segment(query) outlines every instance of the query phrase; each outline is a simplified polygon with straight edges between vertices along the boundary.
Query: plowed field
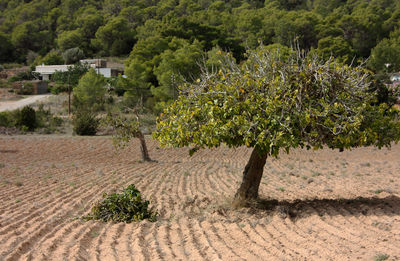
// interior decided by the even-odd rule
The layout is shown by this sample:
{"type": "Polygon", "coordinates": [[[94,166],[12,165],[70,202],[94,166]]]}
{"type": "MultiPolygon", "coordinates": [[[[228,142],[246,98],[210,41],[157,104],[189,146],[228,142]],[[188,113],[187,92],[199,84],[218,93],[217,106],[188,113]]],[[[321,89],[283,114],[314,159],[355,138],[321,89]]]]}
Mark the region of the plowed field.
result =
{"type": "Polygon", "coordinates": [[[141,163],[138,142],[134,141],[129,147],[116,152],[109,137],[13,136],[1,136],[0,141],[0,260],[239,260],[377,260],[388,256],[387,260],[400,260],[400,145],[394,145],[391,150],[384,149],[364,148],[342,153],[329,150],[313,151],[295,150],[289,155],[284,154],[278,159],[268,159],[260,190],[262,202],[250,208],[232,209],[228,204],[240,182],[242,171],[251,152],[248,148],[230,149],[224,147],[214,150],[202,150],[192,157],[188,157],[188,149],[159,149],[157,143],[148,138],[150,154],[158,163],[141,163]],[[131,183],[135,184],[144,195],[157,209],[160,215],[157,222],[121,223],[115,224],[81,220],[95,202],[101,199],[104,192],[118,191],[131,183]]]}

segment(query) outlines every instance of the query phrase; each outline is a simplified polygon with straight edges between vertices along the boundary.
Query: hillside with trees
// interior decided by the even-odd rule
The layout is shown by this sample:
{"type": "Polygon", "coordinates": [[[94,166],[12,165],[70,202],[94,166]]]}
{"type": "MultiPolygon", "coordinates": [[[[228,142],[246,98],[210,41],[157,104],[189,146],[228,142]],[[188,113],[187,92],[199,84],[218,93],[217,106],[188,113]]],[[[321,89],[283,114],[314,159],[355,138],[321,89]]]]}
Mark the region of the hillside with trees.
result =
{"type": "Polygon", "coordinates": [[[115,56],[125,58],[125,72],[127,79],[117,79],[115,88],[120,90],[125,99],[134,103],[140,100],[141,104],[158,111],[171,100],[177,97],[177,85],[183,81],[194,81],[200,74],[198,63],[204,63],[211,69],[217,69],[221,61],[220,56],[230,51],[237,62],[244,61],[246,49],[254,49],[261,44],[275,48],[291,47],[295,42],[302,49],[321,55],[327,60],[332,54],[342,64],[359,64],[367,59],[367,66],[375,73],[400,71],[400,2],[395,0],[268,0],[262,1],[160,0],[104,0],[100,1],[66,0],[0,0],[0,63],[21,63],[32,66],[42,63],[49,64],[72,63],[84,57],[102,57],[115,56]]]}

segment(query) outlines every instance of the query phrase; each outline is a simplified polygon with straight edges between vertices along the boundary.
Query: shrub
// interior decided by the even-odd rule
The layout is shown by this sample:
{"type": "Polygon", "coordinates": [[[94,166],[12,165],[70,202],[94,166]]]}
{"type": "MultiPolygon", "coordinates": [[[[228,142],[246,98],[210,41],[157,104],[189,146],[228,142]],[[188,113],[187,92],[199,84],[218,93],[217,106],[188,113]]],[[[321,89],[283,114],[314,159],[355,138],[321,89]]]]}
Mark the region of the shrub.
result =
{"type": "Polygon", "coordinates": [[[118,222],[124,222],[129,223],[133,221],[140,221],[146,219],[152,222],[156,220],[157,214],[153,209],[149,207],[150,202],[146,200],[142,199],[141,193],[137,190],[133,184],[131,184],[125,189],[120,193],[114,193],[107,195],[106,192],[103,196],[103,200],[95,204],[90,213],[85,219],[90,220],[101,220],[105,222],[111,221],[118,222]]]}
{"type": "Polygon", "coordinates": [[[56,95],[62,92],[68,92],[68,85],[59,83],[55,83],[53,86],[49,86],[49,89],[51,93],[56,95]]]}
{"type": "Polygon", "coordinates": [[[74,48],[73,48],[65,50],[63,54],[62,53],[62,57],[66,64],[72,64],[77,62],[85,57],[84,53],[80,48],[76,47],[74,48]]]}
{"type": "Polygon", "coordinates": [[[63,123],[63,119],[59,117],[54,116],[51,112],[50,109],[46,110],[44,108],[43,104],[41,104],[36,112],[37,124],[37,128],[41,128],[38,132],[48,134],[56,132],[58,129],[58,127],[61,127],[63,123]]]}
{"type": "Polygon", "coordinates": [[[12,127],[14,126],[14,122],[12,113],[8,111],[3,111],[5,112],[0,112],[0,126],[7,127],[12,127]]]}
{"type": "Polygon", "coordinates": [[[34,94],[34,88],[33,84],[29,82],[24,82],[26,83],[23,83],[20,89],[16,89],[15,92],[16,94],[23,95],[30,95],[34,94]]]}
{"type": "Polygon", "coordinates": [[[96,134],[98,126],[99,126],[99,121],[96,117],[94,113],[87,111],[79,111],[75,113],[73,120],[73,128],[74,132],[78,135],[87,136],[91,136],[96,134]]]}
{"type": "Polygon", "coordinates": [[[28,106],[26,106],[18,113],[17,117],[16,126],[22,129],[27,129],[25,130],[33,131],[37,126],[36,112],[35,111],[32,107],[28,106]]]}
{"type": "Polygon", "coordinates": [[[11,79],[7,80],[10,82],[15,82],[19,81],[30,80],[34,79],[34,77],[31,72],[31,71],[27,70],[29,71],[21,72],[20,72],[15,75],[9,78],[11,79]]]}

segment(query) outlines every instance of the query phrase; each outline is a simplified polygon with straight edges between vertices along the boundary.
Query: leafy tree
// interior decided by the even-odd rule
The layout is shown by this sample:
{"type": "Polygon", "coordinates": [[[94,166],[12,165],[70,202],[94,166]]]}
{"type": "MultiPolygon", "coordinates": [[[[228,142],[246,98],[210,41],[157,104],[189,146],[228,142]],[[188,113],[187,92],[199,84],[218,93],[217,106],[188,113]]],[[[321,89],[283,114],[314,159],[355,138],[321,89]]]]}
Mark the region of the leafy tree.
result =
{"type": "Polygon", "coordinates": [[[1,32],[0,33],[0,63],[12,61],[13,59],[14,48],[10,40],[9,41],[9,36],[1,32]]]}
{"type": "Polygon", "coordinates": [[[231,147],[247,146],[254,149],[244,170],[242,183],[236,194],[236,199],[240,202],[245,199],[253,199],[258,197],[258,191],[265,163],[268,156],[278,156],[282,149],[289,153],[290,149],[300,147],[320,149],[326,146],[332,149],[350,149],[354,147],[374,145],[378,147],[390,146],[391,142],[400,140],[400,122],[398,110],[389,107],[384,103],[378,106],[371,105],[376,99],[374,93],[368,92],[369,84],[365,70],[360,67],[355,68],[339,65],[330,61],[324,62],[317,57],[304,56],[300,51],[293,52],[292,56],[285,60],[281,59],[279,53],[266,51],[262,48],[257,52],[249,52],[247,62],[238,66],[231,58],[218,73],[204,72],[199,81],[182,86],[181,94],[175,102],[165,110],[158,120],[157,129],[154,135],[164,146],[169,144],[177,147],[192,146],[191,153],[203,147],[217,147],[224,143],[231,147]]]}
{"type": "Polygon", "coordinates": [[[64,64],[64,60],[60,51],[58,50],[53,50],[49,52],[44,56],[44,57],[38,60],[37,59],[37,64],[53,65],[57,65],[64,64]]]}
{"type": "Polygon", "coordinates": [[[142,158],[143,162],[153,162],[149,155],[144,135],[140,129],[140,124],[139,117],[135,110],[133,110],[135,116],[130,118],[123,116],[119,114],[108,114],[106,118],[102,121],[104,125],[110,126],[114,129],[115,133],[113,136],[113,141],[116,146],[123,146],[127,145],[129,141],[133,138],[139,138],[142,158]]]}
{"type": "Polygon", "coordinates": [[[96,133],[99,125],[99,121],[96,117],[95,113],[85,109],[81,109],[81,110],[75,112],[73,119],[73,128],[74,132],[78,135],[85,136],[94,136],[96,133]]]}
{"type": "Polygon", "coordinates": [[[323,38],[318,41],[318,45],[317,52],[324,58],[322,59],[328,60],[331,56],[336,57],[341,62],[347,63],[347,64],[351,63],[351,62],[355,56],[355,53],[350,44],[341,36],[334,37],[330,36],[323,38]]]}
{"type": "Polygon", "coordinates": [[[60,83],[67,84],[69,83],[71,86],[75,86],[78,84],[81,77],[88,72],[89,68],[88,65],[78,63],[71,66],[69,66],[67,72],[57,71],[52,75],[52,79],[56,82],[60,83]]]}
{"type": "Polygon", "coordinates": [[[38,51],[44,48],[49,45],[49,41],[51,40],[51,34],[47,31],[41,31],[39,26],[40,22],[38,21],[29,21],[16,26],[14,29],[11,36],[11,41],[15,47],[24,50],[29,50],[38,51]]]}
{"type": "Polygon", "coordinates": [[[197,78],[200,72],[197,62],[199,62],[203,54],[202,48],[201,44],[197,41],[190,45],[186,40],[174,38],[169,45],[171,49],[164,51],[160,56],[161,61],[158,67],[154,71],[160,86],[151,89],[153,94],[158,101],[166,102],[175,98],[178,96],[177,84],[181,82],[184,78],[189,79],[193,79],[197,78]],[[176,48],[176,50],[172,50],[176,48]]]}
{"type": "Polygon", "coordinates": [[[400,30],[397,30],[397,34],[393,33],[389,39],[384,39],[374,48],[372,50],[370,59],[368,61],[368,66],[376,72],[396,72],[400,70],[400,30]],[[385,66],[388,65],[388,67],[385,66]]]}
{"type": "Polygon", "coordinates": [[[103,75],[97,74],[95,70],[92,68],[80,78],[78,84],[74,89],[74,93],[75,103],[78,107],[82,107],[91,108],[96,111],[96,110],[100,109],[103,105],[105,101],[106,88],[106,81],[103,75]]]}
{"type": "Polygon", "coordinates": [[[77,85],[78,84],[80,79],[89,69],[87,65],[83,65],[83,64],[78,63],[76,64],[67,68],[69,69],[65,72],[57,71],[52,75],[52,79],[58,83],[61,84],[67,84],[68,86],[68,92],[69,96],[68,103],[68,114],[72,113],[71,112],[71,86],[73,87],[77,85]]]}
{"type": "Polygon", "coordinates": [[[74,48],[68,49],[63,52],[62,56],[65,61],[66,64],[71,64],[75,63],[84,58],[85,58],[85,54],[84,53],[80,48],[76,47],[74,48]]]}
{"type": "Polygon", "coordinates": [[[277,23],[275,29],[275,33],[277,42],[283,45],[290,46],[294,44],[295,38],[301,48],[308,49],[317,45],[317,34],[316,30],[317,26],[320,22],[318,16],[311,12],[299,11],[291,11],[284,15],[277,23]]]}
{"type": "Polygon", "coordinates": [[[125,73],[128,77],[130,82],[130,87],[127,91],[130,96],[142,97],[146,98],[148,95],[148,91],[150,91],[151,86],[159,86],[157,78],[154,73],[154,68],[158,67],[160,60],[160,56],[165,50],[169,48],[167,40],[163,38],[157,37],[151,37],[143,40],[139,40],[132,50],[128,59],[125,63],[125,73]]]}
{"type": "Polygon", "coordinates": [[[106,25],[100,27],[96,33],[96,39],[93,40],[93,44],[99,48],[106,55],[112,54],[110,55],[116,56],[129,53],[132,48],[135,41],[135,33],[128,26],[127,20],[120,17],[111,19],[106,25]]]}
{"type": "Polygon", "coordinates": [[[74,48],[82,46],[84,39],[83,35],[80,29],[76,29],[76,30],[69,31],[65,31],[59,34],[57,41],[59,48],[63,51],[67,50],[68,49],[74,48]]]}

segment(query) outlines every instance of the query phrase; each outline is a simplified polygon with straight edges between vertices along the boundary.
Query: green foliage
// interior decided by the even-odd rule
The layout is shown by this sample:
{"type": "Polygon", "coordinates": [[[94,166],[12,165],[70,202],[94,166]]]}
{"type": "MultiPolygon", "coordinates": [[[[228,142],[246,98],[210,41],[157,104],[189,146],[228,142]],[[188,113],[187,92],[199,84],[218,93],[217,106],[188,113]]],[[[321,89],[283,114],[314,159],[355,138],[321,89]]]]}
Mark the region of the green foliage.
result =
{"type": "Polygon", "coordinates": [[[387,260],[390,256],[387,254],[381,253],[374,256],[374,261],[382,261],[387,260]]]}
{"type": "Polygon", "coordinates": [[[164,102],[176,98],[178,95],[177,85],[183,81],[183,79],[196,79],[200,73],[199,66],[195,63],[200,60],[203,54],[201,44],[196,41],[192,44],[188,44],[187,41],[180,39],[173,39],[169,45],[172,49],[164,51],[160,56],[160,62],[157,68],[153,69],[160,86],[152,89],[152,93],[157,100],[164,102]]]}
{"type": "Polygon", "coordinates": [[[99,125],[99,121],[96,117],[96,116],[93,112],[86,110],[81,110],[74,113],[73,122],[73,130],[77,135],[86,136],[92,136],[96,134],[99,125]]]}
{"type": "Polygon", "coordinates": [[[76,48],[81,46],[84,40],[84,38],[82,32],[78,29],[70,31],[65,31],[59,34],[57,41],[58,47],[63,51],[65,51],[72,48],[76,48]]]}
{"type": "Polygon", "coordinates": [[[316,56],[307,56],[299,51],[294,51],[288,59],[282,59],[279,52],[266,50],[257,52],[249,52],[247,61],[241,65],[237,65],[231,56],[227,56],[223,67],[215,73],[205,70],[200,79],[192,84],[186,84],[181,87],[181,96],[165,110],[158,120],[155,136],[163,146],[170,145],[178,147],[191,146],[195,148],[216,147],[223,143],[231,147],[246,146],[255,148],[261,153],[277,156],[282,148],[288,153],[291,148],[302,147],[319,149],[325,146],[330,148],[349,149],[354,147],[374,145],[378,147],[390,146],[391,142],[400,140],[400,127],[399,112],[383,103],[378,106],[370,105],[377,101],[374,93],[369,92],[370,84],[367,71],[361,67],[352,67],[338,64],[330,60],[325,62],[316,56]]]}
{"type": "Polygon", "coordinates": [[[400,29],[393,33],[389,39],[383,39],[372,51],[370,59],[368,61],[368,66],[372,69],[377,72],[398,72],[400,69],[400,29]],[[386,64],[388,65],[386,68],[386,64]]]}
{"type": "Polygon", "coordinates": [[[106,87],[106,81],[103,75],[97,74],[95,70],[92,67],[88,72],[81,77],[77,85],[74,89],[74,97],[75,103],[78,107],[94,109],[96,111],[102,109],[105,101],[106,87]]]}
{"type": "Polygon", "coordinates": [[[34,88],[32,83],[28,82],[26,82],[22,83],[22,84],[21,88],[20,88],[16,90],[15,91],[16,94],[23,95],[32,95],[34,92],[34,88]]]}
{"type": "Polygon", "coordinates": [[[40,108],[36,111],[29,107],[26,109],[10,111],[0,112],[0,126],[8,127],[9,128],[16,127],[22,130],[28,130],[33,131],[33,130],[48,134],[58,131],[58,128],[62,126],[63,122],[61,118],[54,116],[50,111],[50,109],[46,110],[41,106],[38,107],[40,108]]]}
{"type": "Polygon", "coordinates": [[[29,131],[33,131],[37,126],[37,121],[36,114],[35,110],[31,107],[30,106],[26,106],[22,108],[22,109],[18,114],[16,121],[16,126],[22,129],[25,129],[29,131]]]}
{"type": "Polygon", "coordinates": [[[146,219],[153,222],[156,221],[157,216],[157,212],[149,207],[150,202],[143,199],[141,194],[132,183],[128,187],[121,191],[121,193],[103,194],[103,200],[95,204],[88,216],[84,217],[84,219],[91,220],[101,220],[105,222],[124,222],[129,223],[135,221],[140,221],[146,219]]]}
{"type": "Polygon", "coordinates": [[[26,70],[28,71],[21,72],[13,76],[8,79],[9,82],[15,82],[19,81],[32,80],[34,78],[32,72],[30,70],[26,70]]]}
{"type": "Polygon", "coordinates": [[[105,25],[99,28],[96,33],[96,38],[91,42],[105,55],[109,55],[116,56],[124,54],[128,54],[132,49],[134,42],[134,33],[128,26],[128,22],[124,19],[119,17],[111,20],[105,25]]]}
{"type": "MultiPolygon", "coordinates": [[[[231,52],[238,62],[244,59],[245,48],[256,48],[259,43],[270,44],[280,44],[290,47],[296,38],[300,47],[309,50],[318,48],[321,55],[326,57],[332,55],[342,62],[347,63],[355,57],[355,61],[368,58],[375,47],[376,51],[372,54],[376,57],[390,58],[389,53],[395,51],[394,45],[383,39],[390,39],[390,34],[398,30],[400,14],[398,1],[394,0],[371,1],[357,0],[350,1],[334,0],[279,0],[257,1],[198,1],[194,0],[174,1],[130,1],[126,0],[86,1],[79,0],[53,1],[31,0],[33,1],[0,1],[0,62],[26,62],[28,53],[33,52],[43,56],[56,47],[63,51],[73,48],[80,48],[87,57],[115,55],[119,56],[128,54],[139,45],[141,49],[154,54],[145,60],[137,59],[131,55],[132,68],[143,65],[141,69],[135,68],[142,74],[142,78],[131,77],[131,80],[140,82],[147,89],[160,86],[153,70],[159,63],[158,56],[167,49],[175,53],[175,48],[168,46],[160,52],[154,53],[154,45],[150,42],[159,39],[168,43],[174,38],[182,39],[191,44],[198,40],[203,51],[207,52],[218,45],[222,50],[231,52]]],[[[375,70],[382,70],[378,59],[370,67],[375,70]]]]}
{"type": "Polygon", "coordinates": [[[331,57],[337,57],[338,62],[344,62],[342,63],[350,64],[355,56],[356,55],[350,44],[346,41],[345,41],[343,37],[339,36],[335,37],[329,36],[324,38],[323,38],[318,41],[318,46],[317,51],[319,55],[323,57],[323,59],[327,60],[331,57]]]}
{"type": "Polygon", "coordinates": [[[35,63],[36,64],[55,65],[57,65],[64,64],[64,60],[60,51],[56,50],[53,50],[49,52],[42,58],[38,59],[35,63]]]}
{"type": "Polygon", "coordinates": [[[68,92],[68,85],[60,83],[56,83],[52,86],[49,86],[49,90],[51,93],[56,95],[63,92],[68,92]]]}
{"type": "Polygon", "coordinates": [[[102,120],[102,125],[108,126],[112,127],[115,132],[113,136],[113,142],[115,146],[123,147],[127,145],[129,141],[133,138],[137,138],[141,135],[140,128],[140,123],[138,117],[132,117],[128,118],[121,115],[115,114],[109,114],[102,120]]]}
{"type": "Polygon", "coordinates": [[[13,60],[14,58],[14,49],[13,45],[10,40],[10,37],[7,35],[1,32],[0,33],[0,63],[8,62],[13,60]]]}
{"type": "Polygon", "coordinates": [[[88,72],[89,68],[88,65],[78,63],[71,66],[69,66],[67,71],[65,72],[57,71],[52,75],[52,79],[57,83],[62,84],[69,84],[72,86],[76,86],[83,75],[88,72]]]}
{"type": "MultiPolygon", "coordinates": [[[[17,111],[11,111],[13,112],[7,111],[3,111],[5,112],[0,112],[0,126],[7,127],[14,127],[15,125],[15,121],[17,118],[17,111]]],[[[19,114],[19,111],[18,112],[19,114]]]]}
{"type": "Polygon", "coordinates": [[[84,52],[78,47],[74,47],[76,48],[71,48],[64,51],[62,55],[63,59],[64,59],[66,64],[72,64],[76,63],[80,60],[85,58],[84,52]]]}

